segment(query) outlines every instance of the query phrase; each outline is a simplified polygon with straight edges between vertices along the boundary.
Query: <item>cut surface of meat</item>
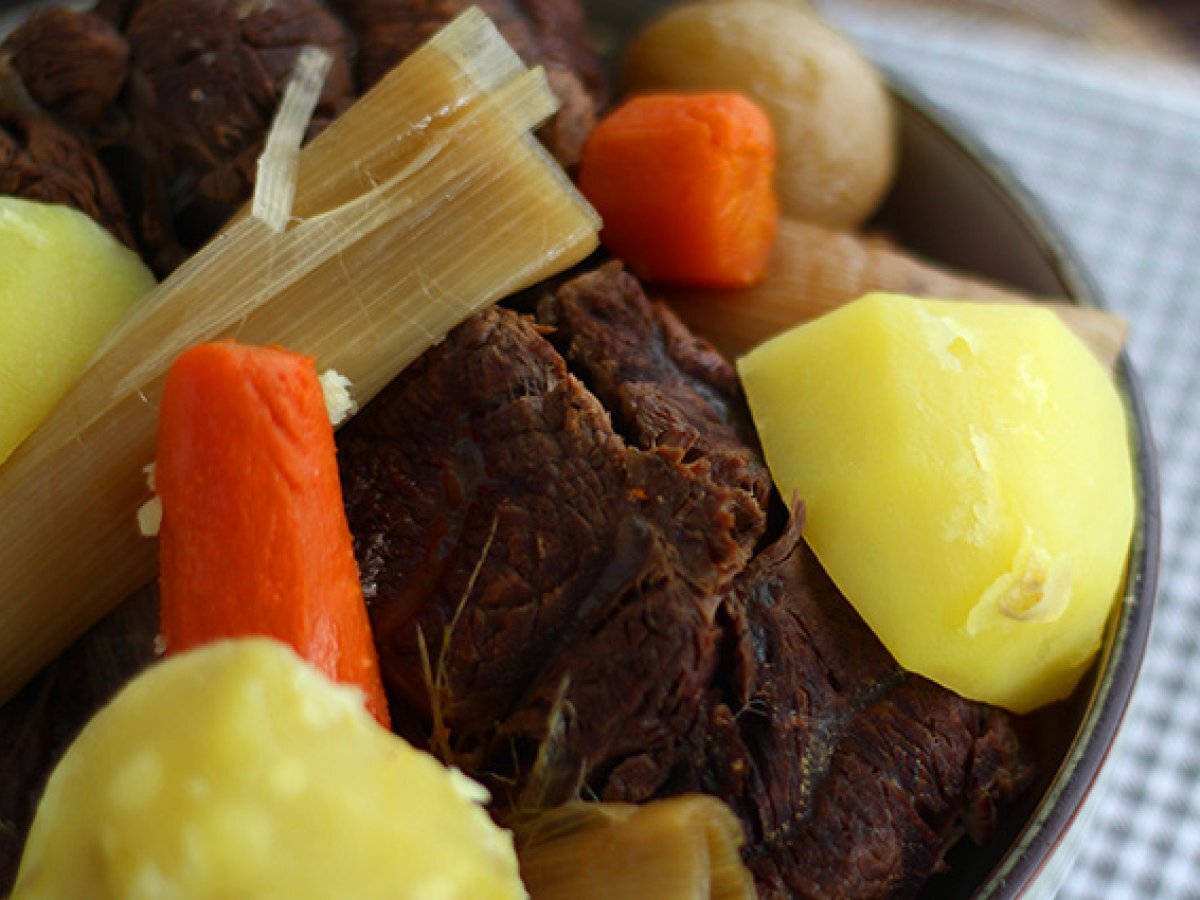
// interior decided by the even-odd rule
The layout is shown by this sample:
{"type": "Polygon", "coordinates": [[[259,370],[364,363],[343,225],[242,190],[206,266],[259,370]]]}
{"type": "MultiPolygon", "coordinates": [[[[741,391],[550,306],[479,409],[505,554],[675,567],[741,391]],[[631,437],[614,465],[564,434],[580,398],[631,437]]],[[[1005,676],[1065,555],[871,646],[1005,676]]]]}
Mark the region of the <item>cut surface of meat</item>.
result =
{"type": "MultiPolygon", "coordinates": [[[[405,373],[341,432],[339,442],[346,501],[383,665],[391,691],[429,714],[436,703],[458,747],[483,753],[496,737],[497,710],[508,714],[525,695],[525,719],[547,701],[537,683],[555,685],[556,655],[570,656],[573,637],[602,626],[627,596],[662,591],[690,596],[689,615],[710,627],[716,598],[746,562],[763,522],[753,496],[713,480],[698,460],[684,465],[679,451],[635,448],[614,431],[607,411],[573,374],[534,323],[505,310],[492,310],[469,321],[405,373]],[[431,670],[423,666],[418,631],[423,637],[431,670]]],[[[676,615],[677,602],[663,601],[664,615],[676,615]]],[[[709,656],[716,645],[702,638],[697,642],[709,656]]],[[[579,765],[602,765],[589,757],[579,765]]]]}
{"type": "Polygon", "coordinates": [[[747,495],[746,526],[761,532],[761,510],[766,507],[771,488],[770,476],[762,460],[734,368],[711,344],[693,335],[663,303],[650,303],[637,279],[614,262],[574,279],[540,304],[539,320],[552,328],[551,340],[613,416],[619,431],[636,447],[661,451],[684,465],[712,471],[713,481],[741,488],[747,495]]]}

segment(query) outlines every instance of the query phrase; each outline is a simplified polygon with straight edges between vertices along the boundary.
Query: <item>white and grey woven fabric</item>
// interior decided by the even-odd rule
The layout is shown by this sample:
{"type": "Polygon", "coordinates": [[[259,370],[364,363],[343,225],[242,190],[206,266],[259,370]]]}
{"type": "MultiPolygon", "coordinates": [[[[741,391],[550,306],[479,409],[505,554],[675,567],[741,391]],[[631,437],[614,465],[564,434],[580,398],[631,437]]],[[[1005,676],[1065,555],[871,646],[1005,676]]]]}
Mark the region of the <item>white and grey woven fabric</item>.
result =
{"type": "Polygon", "coordinates": [[[984,27],[940,13],[901,13],[848,0],[826,0],[825,12],[859,39],[871,57],[902,76],[961,121],[978,140],[1005,162],[1046,209],[1094,276],[1107,303],[1131,322],[1130,356],[1144,383],[1159,455],[1163,500],[1162,568],[1159,601],[1148,653],[1127,717],[1104,776],[1105,793],[1058,895],[1063,898],[1200,898],[1200,79],[1192,72],[1013,28],[984,27]]]}

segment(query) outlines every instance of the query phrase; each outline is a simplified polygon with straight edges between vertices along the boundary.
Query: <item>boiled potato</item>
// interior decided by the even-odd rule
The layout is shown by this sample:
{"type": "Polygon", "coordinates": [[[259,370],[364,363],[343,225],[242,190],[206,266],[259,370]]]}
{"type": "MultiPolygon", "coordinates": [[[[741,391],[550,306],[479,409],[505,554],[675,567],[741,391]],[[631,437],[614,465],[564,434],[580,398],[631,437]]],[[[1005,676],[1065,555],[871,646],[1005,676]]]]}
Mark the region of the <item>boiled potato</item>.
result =
{"type": "Polygon", "coordinates": [[[800,6],[773,0],[686,4],[666,13],[632,41],[623,68],[625,86],[633,92],[672,90],[728,90],[743,93],[758,102],[769,115],[776,133],[778,152],[776,184],[783,214],[830,227],[853,228],[871,216],[890,185],[896,168],[896,125],[890,99],[877,72],[846,38],[800,6]]]}
{"type": "Polygon", "coordinates": [[[129,308],[155,285],[153,277],[137,256],[86,215],[68,207],[6,197],[0,200],[0,464],[37,427],[78,376],[98,346],[129,308]]]}
{"type": "Polygon", "coordinates": [[[1132,470],[1123,405],[1109,377],[1088,349],[1050,312],[1031,305],[967,304],[874,294],[775,338],[740,359],[739,370],[773,478],[785,498],[798,497],[807,505],[806,538],[836,584],[901,664],[967,697],[1024,712],[1069,694],[1092,661],[1122,578],[1132,530],[1134,504],[1132,470]]]}
{"type": "Polygon", "coordinates": [[[495,826],[481,806],[487,791],[381,728],[365,709],[358,691],[333,684],[280,642],[252,639],[218,643],[160,662],[130,684],[90,722],[53,772],[36,814],[18,874],[13,900],[264,898],[356,898],[502,900],[524,897],[511,835],[495,826]]]}

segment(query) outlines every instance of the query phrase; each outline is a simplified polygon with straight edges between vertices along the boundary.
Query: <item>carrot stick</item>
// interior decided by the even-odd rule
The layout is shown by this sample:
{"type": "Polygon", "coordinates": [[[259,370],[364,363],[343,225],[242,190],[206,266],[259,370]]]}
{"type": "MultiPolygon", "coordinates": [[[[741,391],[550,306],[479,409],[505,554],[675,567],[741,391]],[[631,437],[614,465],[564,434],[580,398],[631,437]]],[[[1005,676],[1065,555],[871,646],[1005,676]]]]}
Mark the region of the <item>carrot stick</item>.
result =
{"type": "Polygon", "coordinates": [[[756,283],[765,271],[779,214],[773,185],[776,143],[766,114],[749,99],[732,92],[685,95],[648,95],[634,98],[600,122],[586,143],[579,168],[579,186],[605,220],[601,240],[642,278],[709,287],[735,287],[756,283]]]}
{"type": "Polygon", "coordinates": [[[166,377],[159,418],[155,480],[163,512],[160,533],[160,580],[163,636],[169,654],[222,638],[263,634],[281,640],[335,680],[362,688],[369,710],[386,726],[390,720],[342,500],[333,437],[313,359],[284,350],[221,342],[195,346],[178,357],[166,377]]]}
{"type": "Polygon", "coordinates": [[[1050,306],[1111,371],[1127,338],[1127,325],[1121,318],[1103,310],[1036,298],[952,271],[894,247],[884,240],[784,218],[780,221],[773,254],[765,277],[757,286],[735,291],[679,289],[664,285],[660,291],[690,328],[713,342],[728,355],[735,358],[770,337],[876,290],[942,299],[1023,303],[1037,300],[1050,306]]]}

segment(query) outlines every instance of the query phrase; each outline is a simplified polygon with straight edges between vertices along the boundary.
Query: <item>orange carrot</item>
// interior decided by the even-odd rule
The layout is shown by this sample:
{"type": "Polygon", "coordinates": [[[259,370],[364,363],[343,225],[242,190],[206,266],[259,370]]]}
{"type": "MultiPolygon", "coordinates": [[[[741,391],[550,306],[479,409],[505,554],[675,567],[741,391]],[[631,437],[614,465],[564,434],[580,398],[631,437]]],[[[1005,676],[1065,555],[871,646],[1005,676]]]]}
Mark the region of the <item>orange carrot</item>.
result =
{"type": "Polygon", "coordinates": [[[332,430],[313,359],[287,351],[225,342],[196,346],[180,356],[168,373],[161,402],[155,478],[163,513],[160,534],[160,573],[162,628],[168,654],[226,637],[266,635],[287,643],[333,679],[363,689],[369,710],[386,726],[389,716],[341,495],[332,430]]]}
{"type": "Polygon", "coordinates": [[[733,92],[684,95],[644,95],[631,100],[597,124],[585,146],[579,168],[579,187],[605,220],[601,240],[641,277],[666,282],[707,287],[736,287],[752,285],[764,277],[779,214],[774,187],[775,143],[767,115],[750,100],[733,92]]]}

